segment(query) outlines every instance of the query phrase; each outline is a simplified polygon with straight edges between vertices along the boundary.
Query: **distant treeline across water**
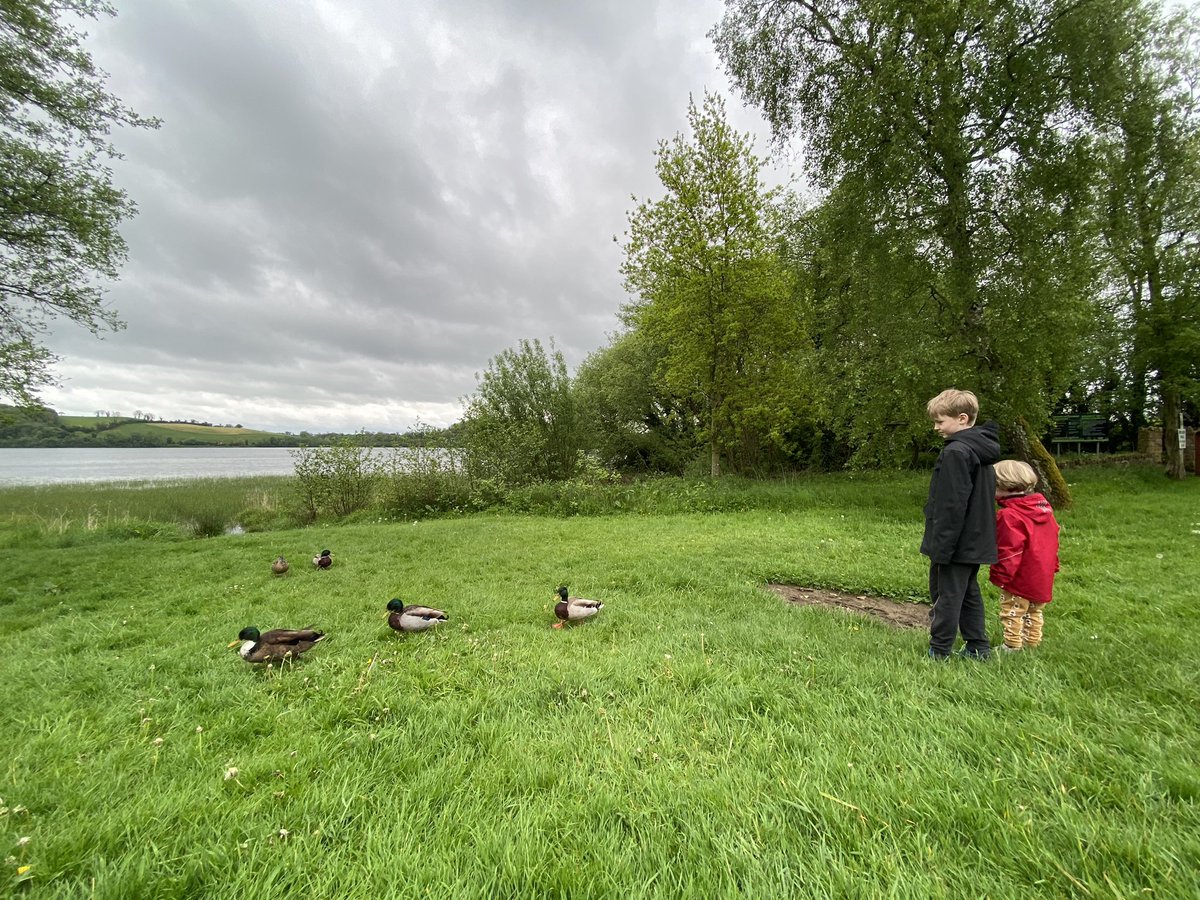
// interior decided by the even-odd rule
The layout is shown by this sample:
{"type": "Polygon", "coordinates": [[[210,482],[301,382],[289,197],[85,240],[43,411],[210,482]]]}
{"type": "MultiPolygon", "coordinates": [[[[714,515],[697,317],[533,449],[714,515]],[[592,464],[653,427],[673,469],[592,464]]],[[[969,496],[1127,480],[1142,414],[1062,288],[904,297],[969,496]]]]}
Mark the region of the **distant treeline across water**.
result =
{"type": "MultiPolygon", "coordinates": [[[[277,433],[245,428],[241,425],[220,425],[182,420],[162,420],[114,415],[66,416],[45,408],[21,408],[0,406],[0,448],[154,448],[177,447],[238,447],[283,448],[305,446],[329,446],[345,440],[350,436],[340,433],[277,433]]],[[[359,444],[375,447],[459,447],[460,424],[444,429],[424,428],[403,433],[359,432],[351,437],[359,444]]]]}

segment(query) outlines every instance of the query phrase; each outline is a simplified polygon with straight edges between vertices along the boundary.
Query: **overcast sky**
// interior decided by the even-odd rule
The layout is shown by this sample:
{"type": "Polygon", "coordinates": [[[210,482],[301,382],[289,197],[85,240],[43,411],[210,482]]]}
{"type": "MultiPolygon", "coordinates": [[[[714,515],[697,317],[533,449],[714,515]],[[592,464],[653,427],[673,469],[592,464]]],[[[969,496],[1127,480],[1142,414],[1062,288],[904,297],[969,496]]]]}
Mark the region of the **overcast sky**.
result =
{"type": "MultiPolygon", "coordinates": [[[[759,154],[768,154],[766,127],[730,90],[706,33],[722,14],[721,0],[610,0],[578,3],[547,0],[117,0],[118,16],[89,26],[88,49],[110,75],[109,88],[141,114],[161,117],[159,131],[119,131],[117,178],[140,208],[124,229],[130,259],[107,296],[129,327],[99,341],[84,330],[62,324],[50,341],[62,386],[42,393],[48,406],[71,415],[112,409],[286,431],[406,430],[417,421],[443,426],[455,421],[490,358],[524,338],[555,339],[572,370],[616,329],[622,290],[618,243],[633,201],[662,194],[653,169],[656,142],[685,131],[688,94],[723,93],[735,126],[756,133],[759,154]]],[[[789,166],[780,163],[771,180],[788,178],[789,166]]]]}

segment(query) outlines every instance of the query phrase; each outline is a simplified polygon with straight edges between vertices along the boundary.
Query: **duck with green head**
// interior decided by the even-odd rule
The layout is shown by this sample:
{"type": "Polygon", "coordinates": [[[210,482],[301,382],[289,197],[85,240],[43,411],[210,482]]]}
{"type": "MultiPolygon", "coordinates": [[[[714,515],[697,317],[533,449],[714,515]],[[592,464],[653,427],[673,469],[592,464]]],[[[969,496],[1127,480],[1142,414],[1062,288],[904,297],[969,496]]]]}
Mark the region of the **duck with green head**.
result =
{"type": "Polygon", "coordinates": [[[390,627],[397,631],[406,632],[418,632],[427,630],[449,619],[444,611],[426,606],[414,604],[405,605],[399,598],[392,598],[387,605],[388,614],[387,619],[390,627]]]}
{"type": "Polygon", "coordinates": [[[554,608],[555,615],[561,620],[553,625],[554,628],[562,628],[565,624],[582,621],[596,615],[603,609],[604,605],[601,601],[570,597],[567,586],[560,586],[555,593],[559,599],[554,608]]]}
{"type": "Polygon", "coordinates": [[[258,628],[251,626],[242,629],[237,639],[229,643],[230,648],[240,645],[239,654],[243,660],[252,663],[279,662],[296,659],[326,637],[324,633],[309,628],[293,630],[285,629],[276,629],[261,633],[258,628]]]}

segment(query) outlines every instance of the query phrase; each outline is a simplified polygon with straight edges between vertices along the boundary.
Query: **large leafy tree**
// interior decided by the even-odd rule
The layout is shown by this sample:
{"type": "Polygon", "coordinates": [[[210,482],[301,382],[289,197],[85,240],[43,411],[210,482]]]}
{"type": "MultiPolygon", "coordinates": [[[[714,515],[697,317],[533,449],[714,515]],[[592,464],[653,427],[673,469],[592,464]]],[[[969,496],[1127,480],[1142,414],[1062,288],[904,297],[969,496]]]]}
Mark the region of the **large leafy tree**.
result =
{"type": "Polygon", "coordinates": [[[762,160],[754,155],[751,138],[729,126],[722,98],[707,93],[701,105],[689,102],[690,139],[680,135],[658,144],[656,168],[666,196],[641,202],[629,216],[623,273],[634,300],[625,308],[625,321],[662,349],[656,376],[669,395],[699,401],[712,476],[720,475],[722,458],[741,468],[753,463],[760,445],[780,443],[793,420],[808,405],[801,390],[805,346],[791,273],[780,257],[782,226],[775,190],[767,189],[761,178],[762,160]]]}
{"type": "Polygon", "coordinates": [[[1119,89],[1100,98],[1101,152],[1106,174],[1104,235],[1118,286],[1122,322],[1127,326],[1125,368],[1132,383],[1132,421],[1140,425],[1147,395],[1157,395],[1167,436],[1167,474],[1179,479],[1185,476],[1184,458],[1175,436],[1185,400],[1200,401],[1200,101],[1194,93],[1200,84],[1200,61],[1191,42],[1196,38],[1195,21],[1179,16],[1164,19],[1152,8],[1139,11],[1137,37],[1120,57],[1119,89]]]}
{"type": "Polygon", "coordinates": [[[687,400],[669,395],[658,386],[657,370],[664,351],[652,344],[647,335],[640,330],[628,330],[612,338],[608,345],[590,354],[579,367],[574,384],[588,447],[597,452],[604,464],[622,470],[659,471],[682,474],[695,451],[700,410],[687,400]]]}
{"type": "MultiPolygon", "coordinates": [[[[1014,447],[1041,469],[1062,501],[1067,488],[1029,428],[1041,425],[1069,379],[1089,322],[1097,255],[1091,239],[1088,123],[1082,100],[1109,77],[1105,69],[1119,45],[1127,0],[964,0],[954,3],[915,3],[910,0],[727,0],[726,14],[713,35],[734,81],[748,98],[762,107],[778,139],[803,136],[813,176],[827,190],[843,184],[854,205],[841,207],[836,218],[859,220],[850,231],[877,260],[873,273],[860,271],[850,289],[897,333],[896,317],[918,323],[939,341],[915,341],[897,365],[925,373],[925,388],[907,404],[907,419],[919,420],[925,396],[950,384],[976,389],[989,411],[1000,418],[1014,447]],[[904,274],[904,289],[890,282],[892,268],[904,274]]],[[[871,330],[855,335],[864,355],[873,351],[871,330]]]]}
{"type": "Polygon", "coordinates": [[[118,156],[109,138],[113,126],[153,127],[158,123],[138,116],[105,88],[105,77],[82,46],[83,35],[67,19],[91,19],[112,14],[112,7],[99,0],[5,0],[0,3],[0,394],[31,404],[35,389],[52,381],[49,369],[54,357],[43,344],[46,325],[55,318],[70,319],[95,333],[120,327],[116,313],[105,305],[99,279],[115,278],[127,252],[117,226],[134,212],[134,203],[115,185],[106,161],[118,156]]]}

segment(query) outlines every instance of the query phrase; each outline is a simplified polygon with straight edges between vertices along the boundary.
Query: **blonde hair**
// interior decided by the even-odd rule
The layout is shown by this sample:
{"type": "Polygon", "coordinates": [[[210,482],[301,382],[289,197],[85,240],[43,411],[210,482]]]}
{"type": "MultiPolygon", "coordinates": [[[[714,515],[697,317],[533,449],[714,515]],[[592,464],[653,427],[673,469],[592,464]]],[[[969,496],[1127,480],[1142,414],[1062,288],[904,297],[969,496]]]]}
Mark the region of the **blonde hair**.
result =
{"type": "Polygon", "coordinates": [[[1037,475],[1031,466],[1024,462],[1017,460],[1002,460],[994,464],[994,468],[997,487],[1007,492],[1014,492],[1028,493],[1036,487],[1038,480],[1037,475]]]}
{"type": "Polygon", "coordinates": [[[978,416],[979,406],[977,398],[974,393],[951,388],[943,391],[927,402],[927,413],[930,419],[936,419],[940,417],[955,417],[961,414],[967,414],[972,425],[978,416]]]}

